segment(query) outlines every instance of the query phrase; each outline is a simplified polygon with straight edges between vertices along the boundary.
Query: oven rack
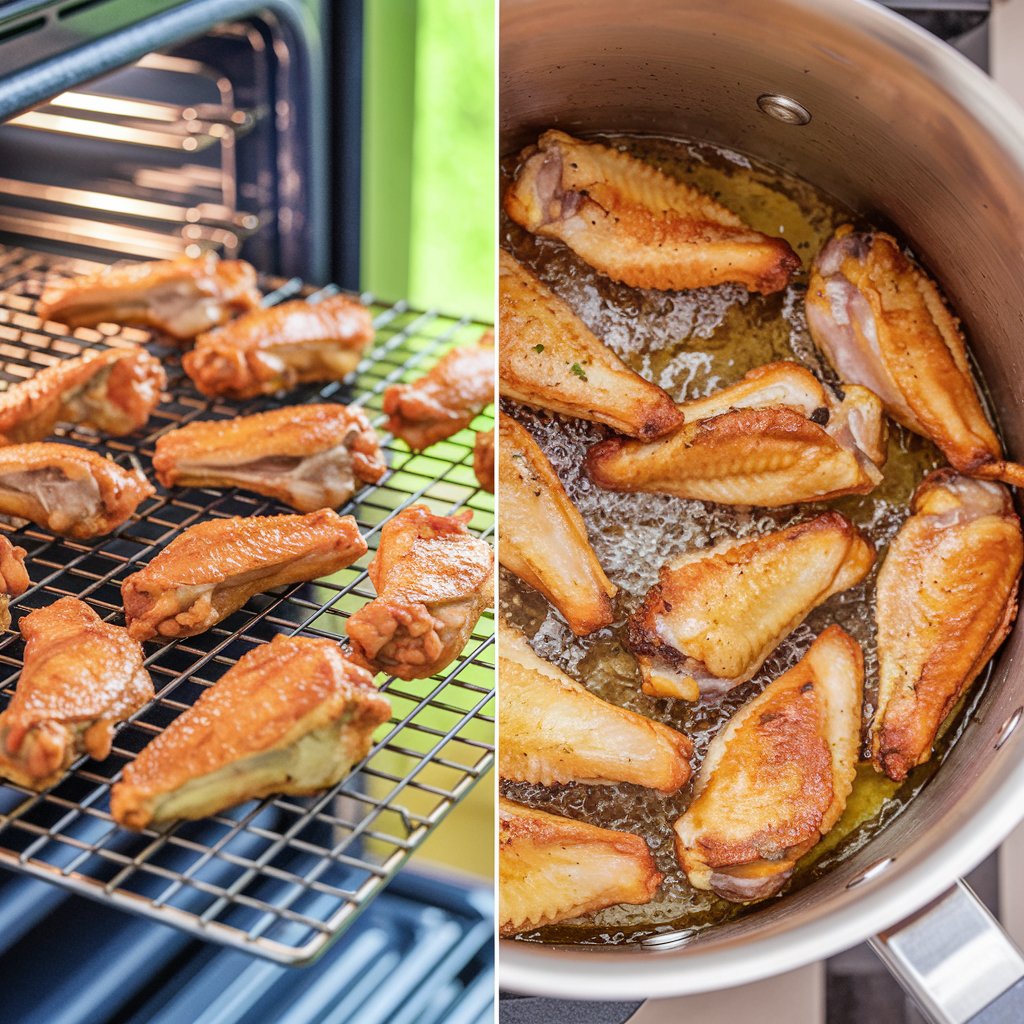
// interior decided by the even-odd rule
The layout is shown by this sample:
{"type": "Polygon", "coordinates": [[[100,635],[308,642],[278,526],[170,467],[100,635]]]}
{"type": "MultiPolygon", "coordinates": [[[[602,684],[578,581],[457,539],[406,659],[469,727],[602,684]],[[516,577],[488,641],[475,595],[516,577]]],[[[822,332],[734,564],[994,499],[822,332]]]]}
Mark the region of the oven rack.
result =
{"type": "MultiPolygon", "coordinates": [[[[494,498],[480,488],[472,471],[472,429],[416,455],[380,429],[390,471],[377,485],[363,487],[340,512],[354,514],[371,549],[358,563],[324,580],[259,595],[220,625],[200,636],[144,647],[157,698],[118,730],[111,756],[101,763],[82,757],[57,786],[39,795],[11,784],[0,784],[0,866],[41,878],[88,897],[280,963],[307,964],[324,952],[397,872],[404,862],[493,764],[494,690],[493,613],[487,610],[459,659],[432,680],[383,682],[394,708],[393,720],[378,731],[368,757],[333,790],[314,798],[281,797],[252,802],[211,818],[138,834],[119,829],[109,816],[109,790],[124,764],[245,652],[281,633],[341,638],[346,617],[374,595],[365,572],[385,520],[417,500],[442,513],[471,508],[474,533],[493,538],[494,498]]],[[[137,516],[109,536],[88,543],[55,538],[31,525],[8,532],[13,542],[27,549],[32,588],[12,604],[13,626],[0,637],[0,706],[6,706],[17,679],[24,648],[16,627],[21,615],[70,593],[86,601],[106,620],[123,625],[119,584],[184,528],[205,518],[291,511],[269,500],[239,491],[186,488],[160,492],[140,506],[137,516]]],[[[71,429],[60,439],[97,448],[123,464],[137,459],[148,472],[156,436],[196,418],[223,418],[274,407],[273,399],[229,404],[200,397],[181,371],[176,349],[157,342],[145,331],[108,325],[61,334],[34,315],[36,297],[47,274],[88,271],[96,264],[8,246],[0,249],[0,376],[10,383],[89,348],[146,342],[168,369],[168,395],[142,432],[123,439],[99,439],[88,430],[71,429]]],[[[350,383],[292,391],[287,402],[345,399],[364,406],[378,429],[384,387],[419,376],[451,345],[475,341],[484,325],[362,296],[373,312],[378,337],[350,383]]],[[[264,282],[269,305],[300,294],[316,299],[337,289],[312,290],[298,280],[264,282]]],[[[489,430],[494,421],[489,410],[472,427],[489,430]]]]}

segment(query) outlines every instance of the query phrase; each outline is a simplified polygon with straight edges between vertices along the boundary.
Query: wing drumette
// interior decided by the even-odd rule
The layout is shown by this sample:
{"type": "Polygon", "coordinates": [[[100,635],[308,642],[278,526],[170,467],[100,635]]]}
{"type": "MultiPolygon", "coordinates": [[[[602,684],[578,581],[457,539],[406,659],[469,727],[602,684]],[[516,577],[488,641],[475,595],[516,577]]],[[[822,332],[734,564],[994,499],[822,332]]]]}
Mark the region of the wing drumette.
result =
{"type": "Polygon", "coordinates": [[[486,542],[473,536],[465,527],[472,514],[468,511],[455,516],[436,516],[424,505],[412,505],[387,522],[382,529],[379,548],[367,571],[378,596],[347,619],[347,629],[356,658],[378,670],[406,679],[426,678],[445,667],[461,652],[481,614],[493,599],[493,552],[486,542]]]}
{"type": "Polygon", "coordinates": [[[302,512],[341,506],[351,498],[359,483],[379,481],[387,469],[376,434],[362,409],[334,403],[286,407],[245,417],[216,421],[197,421],[159,437],[152,465],[162,486],[239,487],[277,499],[302,512]]]}
{"type": "Polygon", "coordinates": [[[749,371],[740,382],[704,398],[682,404],[684,427],[651,443],[613,438],[596,444],[587,454],[588,473],[597,484],[611,490],[659,492],[716,503],[776,507],[798,502],[817,501],[872,490],[882,479],[880,468],[886,458],[886,430],[881,401],[865,387],[846,386],[843,401],[837,401],[808,370],[794,363],[778,362],[749,371]]]}
{"type": "Polygon", "coordinates": [[[87,604],[67,596],[22,618],[19,626],[25,639],[24,666],[13,698],[0,717],[0,774],[26,787],[41,790],[57,783],[74,759],[84,753],[101,760],[110,754],[114,725],[142,708],[154,695],[152,680],[144,667],[142,647],[123,628],[104,623],[87,604]]]}
{"type": "Polygon", "coordinates": [[[336,572],[354,562],[368,550],[352,516],[339,517],[333,510],[323,509],[307,515],[212,519],[186,529],[142,569],[125,579],[121,586],[127,626],[133,638],[143,640],[158,636],[169,638],[196,635],[207,630],[243,606],[254,595],[279,586],[312,580],[336,572]]]}
{"type": "Polygon", "coordinates": [[[493,427],[490,431],[479,431],[475,437],[473,462],[474,474],[481,488],[491,493],[495,492],[495,464],[494,460],[495,432],[493,427]]]}
{"type": "Polygon", "coordinates": [[[111,814],[119,824],[136,830],[171,820],[203,818],[245,801],[279,793],[305,796],[333,786],[368,754],[374,729],[391,717],[390,701],[374,688],[370,674],[343,657],[337,645],[327,639],[280,636],[249,652],[125,767],[122,779],[111,790],[111,814]]]}
{"type": "Polygon", "coordinates": [[[755,231],[725,207],[694,188],[677,181],[643,161],[605,145],[583,142],[557,130],[549,130],[521,154],[521,164],[503,202],[511,219],[533,233],[561,240],[599,272],[635,288],[688,289],[736,281],[752,291],[768,294],[783,289],[801,263],[787,242],[755,231]]]}
{"type": "Polygon", "coordinates": [[[874,767],[898,782],[914,767],[928,760],[938,730],[965,691],[985,667],[1009,631],[1015,619],[1024,548],[1019,521],[1007,490],[998,483],[975,480],[946,469],[929,474],[918,488],[912,502],[912,514],[891,544],[878,577],[876,613],[878,634],[879,678],[878,705],[870,735],[874,767]]]}
{"type": "Polygon", "coordinates": [[[226,321],[242,312],[258,308],[260,299],[254,268],[244,261],[219,260],[215,254],[207,253],[199,257],[181,256],[171,260],[116,265],[83,276],[56,281],[47,285],[39,301],[38,314],[43,320],[55,320],[73,327],[94,325],[107,321],[156,328],[178,339],[187,340],[226,321]]]}
{"type": "Polygon", "coordinates": [[[0,535],[0,631],[6,630],[10,626],[11,620],[9,609],[10,598],[22,595],[28,588],[31,583],[24,564],[26,549],[12,545],[6,536],[0,535]]]}

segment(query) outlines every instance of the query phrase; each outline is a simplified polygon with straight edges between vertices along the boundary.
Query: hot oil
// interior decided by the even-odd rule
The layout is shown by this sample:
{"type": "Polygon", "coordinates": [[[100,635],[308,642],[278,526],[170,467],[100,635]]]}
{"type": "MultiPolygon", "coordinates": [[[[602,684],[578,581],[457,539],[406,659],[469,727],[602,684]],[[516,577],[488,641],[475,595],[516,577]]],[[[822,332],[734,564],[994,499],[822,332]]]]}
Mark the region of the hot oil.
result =
{"type": "MultiPolygon", "coordinates": [[[[713,736],[736,710],[797,661],[824,627],[836,621],[862,643],[866,668],[865,724],[871,718],[877,686],[873,607],[875,572],[861,585],[833,598],[812,613],[768,659],[755,678],[721,698],[691,703],[643,696],[634,659],[620,642],[624,621],[656,579],[660,566],[681,552],[780,528],[834,506],[856,523],[872,538],[881,556],[907,514],[908,499],[923,476],[942,462],[933,445],[895,426],[892,432],[884,481],[874,492],[824,505],[805,505],[776,510],[727,508],[661,495],[607,492],[592,485],[582,468],[585,449],[609,434],[603,427],[517,406],[509,409],[533,433],[582,513],[599,560],[618,590],[614,626],[584,638],[575,637],[544,599],[503,570],[500,607],[507,620],[525,632],[536,651],[603,698],[679,729],[693,739],[695,774],[713,736]]],[[[501,243],[560,295],[625,362],[680,401],[699,397],[739,379],[749,369],[777,359],[796,359],[828,381],[836,378],[810,341],[802,309],[809,262],[838,225],[857,220],[828,196],[804,181],[734,153],[667,138],[610,136],[602,137],[714,196],[759,230],[786,238],[801,258],[804,268],[785,292],[762,298],[734,285],[672,293],[631,289],[602,277],[560,243],[534,237],[504,217],[501,243]]],[[[531,806],[644,836],[665,879],[655,900],[643,906],[620,906],[523,936],[548,942],[601,943],[628,941],[669,929],[699,929],[751,910],[691,888],[675,860],[672,825],[690,801],[690,787],[669,798],[635,785],[546,787],[502,782],[504,795],[531,806]]],[[[862,765],[845,816],[800,865],[791,888],[802,886],[858,849],[903,809],[941,761],[941,752],[899,787],[862,765]]],[[[517,164],[513,156],[501,168],[506,185],[517,164]]]]}

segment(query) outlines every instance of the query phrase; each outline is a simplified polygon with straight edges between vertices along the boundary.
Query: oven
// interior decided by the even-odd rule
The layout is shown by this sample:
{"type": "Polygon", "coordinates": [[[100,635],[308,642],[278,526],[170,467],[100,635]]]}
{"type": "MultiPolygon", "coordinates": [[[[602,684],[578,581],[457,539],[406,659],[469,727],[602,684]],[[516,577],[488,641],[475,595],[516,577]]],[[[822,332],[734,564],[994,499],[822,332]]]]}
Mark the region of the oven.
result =
{"type": "MultiPolygon", "coordinates": [[[[473,341],[486,326],[465,316],[415,308],[399,297],[362,294],[374,317],[377,338],[350,382],[292,392],[287,401],[337,400],[360,403],[381,432],[390,472],[339,511],[355,514],[371,554],[334,577],[260,595],[207,634],[145,650],[158,698],[117,731],[112,756],[100,763],[81,758],[61,783],[40,795],[11,785],[0,786],[0,1020],[49,1022],[464,1021],[490,1020],[493,997],[493,902],[490,887],[405,864],[409,857],[488,772],[493,758],[493,618],[487,611],[459,659],[432,680],[384,682],[395,712],[356,771],[324,796],[257,801],[198,822],[134,836],[113,826],[108,791],[124,763],[249,649],[280,633],[343,638],[345,618],[374,594],[365,569],[387,518],[417,500],[444,514],[470,508],[474,533],[491,538],[495,506],[473,475],[471,429],[417,456],[382,431],[381,394],[389,384],[421,376],[451,345],[473,341]]],[[[146,343],[168,370],[168,394],[142,432],[118,440],[70,428],[59,438],[147,468],[158,435],[195,419],[218,419],[274,407],[274,399],[230,404],[201,397],[182,375],[178,349],[141,330],[108,324],[69,331],[36,316],[36,299],[47,276],[84,272],[110,262],[212,252],[253,262],[268,305],[303,295],[314,299],[359,287],[363,5],[350,0],[14,0],[0,6],[0,377],[9,384],[90,348],[146,343]]],[[[113,534],[88,543],[58,539],[32,526],[1,525],[27,552],[31,589],[12,603],[13,625],[0,639],[0,703],[6,703],[17,679],[22,651],[19,616],[69,593],[87,601],[104,619],[121,624],[119,583],[184,528],[206,518],[285,511],[248,493],[187,488],[160,492],[113,534]]],[[[489,429],[485,414],[472,427],[489,429]]]]}

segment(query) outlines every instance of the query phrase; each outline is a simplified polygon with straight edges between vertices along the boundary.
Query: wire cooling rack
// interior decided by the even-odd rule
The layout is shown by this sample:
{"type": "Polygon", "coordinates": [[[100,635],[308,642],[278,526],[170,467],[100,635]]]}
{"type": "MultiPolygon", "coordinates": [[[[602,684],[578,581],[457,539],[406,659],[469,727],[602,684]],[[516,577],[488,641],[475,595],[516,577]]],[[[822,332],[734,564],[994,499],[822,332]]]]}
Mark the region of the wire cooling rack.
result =
{"type": "MultiPolygon", "coordinates": [[[[492,427],[491,414],[480,415],[471,428],[417,455],[382,431],[381,396],[388,384],[421,376],[451,345],[475,341],[484,325],[362,297],[373,313],[378,336],[351,384],[293,391],[285,401],[341,400],[363,405],[379,430],[391,470],[377,485],[362,488],[341,512],[355,516],[371,550],[354,565],[328,578],[261,595],[204,635],[166,644],[146,643],[146,660],[157,698],[118,731],[111,756],[101,763],[82,757],[59,784],[40,795],[10,784],[0,785],[0,865],[54,882],[75,892],[281,963],[307,963],[322,953],[395,874],[409,855],[493,763],[493,613],[486,612],[458,660],[431,680],[383,682],[395,715],[378,733],[368,757],[335,788],[315,798],[278,797],[247,804],[208,819],[137,834],[120,829],[109,815],[109,791],[125,763],[245,653],[279,633],[342,638],[345,618],[375,595],[365,573],[386,519],[416,501],[442,514],[472,509],[471,530],[489,539],[494,532],[493,495],[481,490],[472,471],[473,430],[492,427]]],[[[243,491],[191,488],[162,491],[141,505],[135,518],[108,536],[87,543],[56,538],[30,525],[8,535],[27,550],[32,588],[12,604],[13,626],[0,637],[0,707],[8,702],[22,664],[23,645],[17,627],[20,616],[70,593],[88,603],[107,621],[123,625],[120,584],[185,528],[206,518],[292,511],[243,491]]],[[[168,369],[168,395],[141,433],[122,439],[101,439],[89,431],[72,429],[61,440],[96,448],[125,466],[137,458],[148,473],[157,436],[195,419],[218,419],[275,407],[273,399],[227,404],[203,398],[182,373],[176,349],[156,344],[147,332],[109,325],[57,335],[34,314],[36,297],[47,274],[83,272],[95,265],[22,249],[0,248],[0,376],[12,383],[88,348],[147,343],[168,369]]],[[[313,291],[297,280],[264,282],[268,305],[301,295],[317,299],[336,289],[313,291]]]]}

